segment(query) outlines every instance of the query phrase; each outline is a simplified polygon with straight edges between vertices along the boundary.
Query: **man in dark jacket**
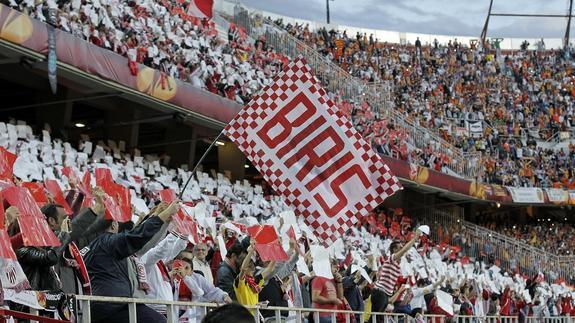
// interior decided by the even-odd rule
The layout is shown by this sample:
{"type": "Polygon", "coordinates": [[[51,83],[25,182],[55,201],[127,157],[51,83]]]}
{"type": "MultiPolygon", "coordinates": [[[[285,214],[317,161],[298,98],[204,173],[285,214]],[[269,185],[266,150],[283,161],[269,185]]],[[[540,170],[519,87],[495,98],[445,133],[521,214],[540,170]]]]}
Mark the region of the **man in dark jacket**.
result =
{"type": "MultiPolygon", "coordinates": [[[[133,293],[132,286],[129,275],[127,258],[133,255],[145,245],[161,228],[164,222],[170,221],[173,215],[178,211],[179,207],[178,203],[172,203],[155,216],[149,218],[133,229],[127,232],[118,232],[119,222],[112,222],[108,231],[96,238],[90,245],[85,257],[86,266],[91,279],[93,295],[121,297],[132,297],[133,293]]],[[[91,322],[129,322],[128,304],[116,304],[93,302],[91,310],[91,322]]],[[[138,304],[136,308],[137,322],[166,322],[166,318],[157,312],[143,304],[138,304]]]]}
{"type": "MultiPolygon", "coordinates": [[[[47,247],[47,248],[28,246],[20,247],[16,252],[17,258],[28,279],[32,290],[46,290],[53,291],[60,290],[62,286],[54,267],[59,261],[62,247],[56,248],[47,247]]],[[[62,223],[66,217],[65,211],[61,206],[54,204],[47,204],[41,209],[51,229],[56,233],[60,230],[62,223]]]]}
{"type": "MultiPolygon", "coordinates": [[[[364,310],[364,303],[361,291],[360,286],[363,280],[360,269],[343,278],[343,287],[344,295],[351,309],[351,310],[360,312],[364,310]]],[[[361,322],[361,314],[355,314],[356,322],[361,322]]]]}
{"type": "Polygon", "coordinates": [[[232,300],[237,301],[236,296],[234,290],[234,281],[238,274],[239,269],[247,253],[240,243],[235,243],[227,252],[226,258],[221,263],[217,271],[217,275],[216,286],[225,291],[229,295],[232,300]]]}

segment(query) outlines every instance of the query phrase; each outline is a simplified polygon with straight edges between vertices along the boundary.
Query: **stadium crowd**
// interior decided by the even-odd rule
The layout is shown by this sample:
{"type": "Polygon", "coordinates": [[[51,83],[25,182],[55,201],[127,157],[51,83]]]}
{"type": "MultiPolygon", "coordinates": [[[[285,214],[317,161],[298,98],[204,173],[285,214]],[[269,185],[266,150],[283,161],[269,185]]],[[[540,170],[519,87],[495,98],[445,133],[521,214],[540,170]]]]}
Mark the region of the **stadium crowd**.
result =
{"type": "Polygon", "coordinates": [[[181,1],[169,0],[122,1],[112,0],[78,1],[63,2],[57,1],[44,1],[40,2],[7,0],[2,2],[44,22],[55,12],[53,25],[78,37],[127,57],[130,63],[127,67],[135,76],[138,71],[137,62],[156,69],[167,75],[240,103],[247,103],[253,95],[270,82],[273,77],[287,61],[287,58],[260,44],[250,44],[243,30],[232,25],[228,38],[219,37],[214,21],[188,16],[185,11],[186,7],[181,1]]]}
{"type": "MultiPolygon", "coordinates": [[[[546,140],[563,132],[572,132],[574,87],[573,82],[573,60],[560,51],[549,50],[502,52],[496,40],[483,47],[474,42],[468,46],[454,40],[445,45],[436,42],[425,46],[418,40],[415,45],[406,45],[383,43],[365,34],[347,35],[346,31],[320,29],[311,31],[308,25],[296,24],[284,24],[281,19],[274,22],[285,30],[321,53],[351,74],[367,82],[386,82],[393,86],[393,106],[415,124],[438,132],[443,138],[464,151],[482,151],[486,166],[482,178],[485,182],[512,186],[543,187],[575,187],[575,178],[572,170],[575,163],[575,147],[570,146],[556,154],[553,150],[536,147],[537,140],[546,140]]],[[[381,127],[377,125],[371,129],[366,129],[366,133],[377,133],[381,127]]],[[[428,158],[423,157],[420,161],[424,166],[428,158]]],[[[407,154],[401,154],[402,159],[409,159],[407,154]]],[[[439,160],[447,157],[435,156],[439,160]]]]}
{"type": "MultiPolygon", "coordinates": [[[[15,281],[1,277],[4,289],[28,286],[33,290],[62,290],[68,293],[87,292],[96,295],[223,303],[237,302],[245,306],[259,305],[309,307],[325,309],[351,309],[365,312],[364,316],[356,315],[356,322],[367,320],[372,312],[403,313],[418,318],[423,314],[457,315],[552,316],[574,314],[573,292],[564,281],[546,282],[542,273],[526,274],[517,267],[512,271],[502,270],[494,258],[478,254],[474,258],[469,250],[483,248],[480,241],[460,238],[460,245],[452,244],[459,233],[451,229],[443,241],[431,241],[430,227],[420,226],[400,209],[388,210],[378,208],[325,250],[308,226],[297,220],[280,198],[264,195],[263,188],[244,182],[232,183],[220,173],[213,178],[202,172],[191,174],[182,169],[168,170],[157,156],[132,156],[121,149],[122,143],[82,141],[77,149],[57,139],[52,140],[48,131],[35,138],[29,126],[0,123],[3,194],[9,202],[13,185],[30,191],[38,206],[28,206],[21,210],[14,205],[6,205],[5,227],[23,272],[15,281]],[[40,206],[49,227],[60,240],[63,246],[52,248],[25,246],[20,224],[32,208],[40,206]],[[130,189],[129,201],[119,199],[119,210],[109,203],[110,188],[116,184],[130,189]],[[181,198],[183,202],[167,202],[166,190],[179,191],[189,176],[195,176],[181,198]],[[276,259],[259,239],[271,239],[285,250],[285,257],[276,259]],[[180,210],[194,217],[195,229],[190,231],[181,226],[180,210]],[[127,202],[129,217],[119,222],[118,217],[127,202]],[[68,249],[72,244],[82,251],[80,258],[68,249]],[[57,181],[60,191],[49,187],[48,180],[57,181]],[[86,275],[82,276],[81,263],[85,263],[86,275]],[[16,154],[14,160],[8,157],[10,151],[16,154]]],[[[94,303],[91,309],[93,322],[126,321],[129,311],[127,305],[94,303]]],[[[165,307],[137,305],[138,321],[164,321],[167,314],[165,307]]],[[[193,307],[175,308],[173,313],[183,321],[196,322],[203,318],[203,310],[193,307]]],[[[23,309],[14,297],[6,304],[12,308],[23,309]]],[[[272,317],[276,312],[261,310],[264,318],[272,317]]],[[[292,317],[296,314],[286,309],[281,316],[292,317]]],[[[321,314],[320,322],[328,322],[330,317],[321,314]]]]}
{"type": "Polygon", "coordinates": [[[480,225],[494,231],[501,233],[530,245],[534,247],[561,255],[573,255],[575,248],[575,242],[572,238],[575,234],[575,229],[571,223],[567,222],[567,218],[562,221],[550,218],[539,218],[535,224],[527,223],[524,224],[512,223],[500,217],[486,216],[477,221],[480,225]]]}
{"type": "MultiPolygon", "coordinates": [[[[381,43],[366,35],[349,36],[344,32],[322,29],[314,31],[303,25],[284,25],[280,19],[276,22],[290,33],[327,56],[352,75],[369,82],[386,81],[393,85],[395,106],[409,121],[440,133],[443,138],[463,151],[481,151],[483,158],[475,162],[485,166],[476,177],[484,182],[511,186],[575,188],[575,147],[570,146],[557,154],[551,149],[543,149],[536,144],[538,139],[546,139],[562,131],[570,131],[572,121],[573,63],[557,51],[521,51],[503,54],[495,42],[483,49],[475,44],[467,46],[456,41],[443,45],[436,42],[430,46],[416,46],[381,43]],[[469,124],[481,125],[470,132],[469,124]]],[[[9,0],[7,4],[45,22],[50,8],[55,9],[56,26],[88,41],[128,57],[131,71],[137,74],[137,62],[159,70],[168,75],[241,103],[247,103],[290,60],[266,44],[265,37],[252,43],[243,29],[231,24],[227,35],[218,35],[214,21],[187,16],[183,4],[174,0],[130,2],[108,0],[60,2],[48,1],[39,3],[9,0]]],[[[371,138],[375,149],[382,153],[440,171],[461,174],[461,169],[447,169],[451,154],[434,149],[439,143],[431,141],[424,147],[415,145],[404,129],[389,120],[379,119],[368,111],[369,103],[341,101],[337,103],[365,136],[371,138]]]]}
{"type": "MultiPolygon", "coordinates": [[[[29,189],[51,228],[64,246],[56,248],[25,247],[20,222],[28,211],[6,204],[5,225],[22,271],[16,283],[2,275],[3,288],[20,288],[27,285],[33,290],[60,290],[76,294],[81,288],[76,281],[89,279],[92,295],[224,303],[235,301],[247,306],[261,304],[366,311],[366,317],[356,316],[356,323],[368,319],[371,312],[403,313],[419,318],[421,314],[538,316],[575,315],[574,293],[564,284],[546,282],[542,274],[523,276],[516,265],[516,272],[502,270],[491,257],[474,257],[475,242],[462,238],[462,245],[449,245],[450,241],[431,241],[428,231],[398,210],[377,210],[326,250],[305,224],[295,219],[279,196],[265,196],[262,187],[231,181],[220,174],[211,177],[204,173],[190,174],[183,169],[167,169],[158,156],[129,155],[115,143],[82,142],[77,149],[45,133],[38,139],[27,126],[0,123],[3,188],[17,187],[29,189]],[[266,234],[276,235],[287,256],[275,262],[247,228],[267,224],[274,228],[266,234]],[[109,197],[116,184],[128,189],[129,195],[114,209],[109,197]],[[189,176],[195,176],[180,202],[168,202],[167,196],[179,191],[189,176]],[[193,214],[196,230],[188,230],[180,215],[193,214]],[[61,191],[46,192],[41,182],[56,180],[61,191]],[[8,152],[16,153],[16,159],[6,174],[8,152]],[[72,244],[81,250],[81,259],[68,250],[72,244]],[[86,263],[86,275],[82,274],[80,263],[86,263]],[[118,222],[119,213],[130,216],[118,222]]],[[[452,131],[443,131],[445,138],[466,151],[479,150],[487,154],[485,181],[518,186],[572,186],[574,149],[556,155],[530,145],[524,148],[518,136],[523,131],[544,138],[571,127],[571,62],[554,52],[535,53],[523,52],[505,57],[452,43],[447,46],[391,46],[360,35],[354,39],[323,30],[316,33],[299,26],[285,26],[291,33],[309,42],[358,77],[368,80],[394,81],[397,109],[419,124],[439,130],[477,120],[490,123],[476,139],[452,131]],[[338,39],[344,39],[343,53],[336,53],[338,39]]],[[[131,70],[137,74],[136,62],[158,69],[169,75],[242,103],[267,84],[287,59],[266,47],[262,39],[251,45],[240,28],[231,27],[227,42],[218,39],[213,22],[187,17],[178,1],[93,1],[51,2],[9,1],[9,5],[45,22],[46,8],[57,9],[57,26],[84,39],[129,57],[131,70]]],[[[413,149],[404,130],[370,115],[368,104],[335,100],[378,151],[442,171],[450,156],[438,156],[433,149],[413,149]]],[[[91,307],[94,322],[125,321],[129,312],[127,306],[96,303],[91,307]]],[[[165,321],[166,307],[137,305],[138,318],[142,321],[165,321]]],[[[573,248],[548,237],[547,227],[534,228],[540,248],[573,248]]],[[[204,312],[194,307],[174,309],[173,314],[185,321],[201,321],[204,312]]],[[[565,227],[552,232],[573,237],[565,227]]],[[[263,317],[272,317],[274,312],[262,310],[263,317]]],[[[7,306],[20,309],[13,299],[7,306]]],[[[286,309],[284,316],[296,315],[286,309]]]]}

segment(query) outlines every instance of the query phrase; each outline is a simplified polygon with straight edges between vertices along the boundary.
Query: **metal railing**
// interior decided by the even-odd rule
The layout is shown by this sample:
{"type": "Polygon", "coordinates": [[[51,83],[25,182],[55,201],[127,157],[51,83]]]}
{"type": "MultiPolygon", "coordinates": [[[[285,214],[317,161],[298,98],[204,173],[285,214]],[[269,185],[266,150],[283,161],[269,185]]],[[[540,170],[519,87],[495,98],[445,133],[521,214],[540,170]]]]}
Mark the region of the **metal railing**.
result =
{"type": "Polygon", "coordinates": [[[392,85],[388,81],[372,84],[364,82],[354,77],[302,41],[291,35],[255,11],[250,11],[238,4],[234,7],[234,15],[233,19],[236,24],[245,28],[246,32],[254,38],[265,37],[267,44],[291,58],[300,56],[304,57],[313,69],[317,78],[321,81],[327,91],[340,95],[343,99],[359,103],[364,101],[369,104],[375,117],[388,119],[398,127],[405,129],[409,138],[413,141],[415,148],[425,149],[431,145],[434,151],[449,158],[448,167],[456,173],[469,178],[475,178],[480,174],[481,164],[481,156],[479,152],[465,153],[435,133],[410,121],[401,113],[393,107],[392,96],[392,85]]]}
{"type": "MultiPolygon", "coordinates": [[[[169,301],[145,299],[116,297],[100,296],[77,295],[76,299],[79,303],[81,310],[81,319],[77,322],[87,323],[91,323],[90,306],[92,302],[100,302],[120,304],[127,304],[129,312],[129,323],[137,323],[137,304],[146,305],[153,304],[166,306],[167,322],[178,322],[178,318],[173,317],[174,307],[192,307],[199,310],[203,317],[211,310],[220,306],[220,304],[212,303],[203,303],[176,301],[169,301]]],[[[319,318],[325,314],[329,314],[332,323],[341,323],[342,315],[344,318],[343,322],[348,323],[352,321],[351,316],[359,315],[363,318],[366,313],[359,311],[335,310],[327,310],[311,308],[285,307],[265,306],[244,306],[252,312],[256,323],[265,322],[269,322],[271,318],[263,319],[261,311],[274,311],[273,322],[295,321],[297,323],[305,322],[310,313],[313,317],[315,322],[319,322],[319,318]],[[289,316],[282,315],[282,313],[290,313],[289,316]]],[[[369,321],[374,323],[378,322],[393,323],[406,322],[406,314],[382,313],[368,313],[370,317],[369,321]]]]}
{"type": "Polygon", "coordinates": [[[419,221],[429,225],[432,229],[431,235],[432,239],[439,242],[447,240],[450,244],[462,246],[462,254],[477,259],[481,257],[491,257],[495,260],[499,260],[501,269],[513,271],[519,268],[532,275],[540,271],[545,273],[548,280],[553,281],[559,278],[569,281],[575,279],[575,256],[560,256],[530,245],[514,238],[488,229],[464,220],[462,207],[453,207],[448,208],[436,209],[431,208],[419,210],[412,213],[413,217],[419,221]]]}
{"type": "Polygon", "coordinates": [[[549,281],[554,281],[558,278],[572,280],[575,276],[575,256],[559,256],[528,244],[503,234],[493,231],[469,222],[462,222],[463,234],[469,242],[467,246],[468,251],[476,256],[482,253],[500,261],[500,266],[504,269],[512,271],[521,268],[532,275],[540,271],[545,273],[549,281]]]}
{"type": "MultiPolygon", "coordinates": [[[[266,322],[294,322],[299,323],[306,322],[309,315],[313,316],[314,322],[319,322],[320,315],[327,313],[331,323],[352,322],[351,316],[360,316],[362,321],[369,316],[368,322],[377,323],[399,323],[416,322],[416,319],[408,315],[399,313],[374,313],[355,311],[333,310],[324,310],[311,308],[246,306],[254,315],[255,323],[266,322]],[[261,310],[274,311],[274,316],[264,319],[261,315],[261,310]],[[281,314],[282,313],[290,313],[289,317],[281,314]]],[[[193,307],[200,310],[204,315],[221,305],[213,303],[202,303],[175,301],[165,301],[144,299],[98,296],[77,295],[76,298],[81,308],[77,322],[91,323],[90,308],[91,302],[100,302],[120,304],[127,304],[129,312],[129,323],[137,323],[137,305],[153,304],[167,306],[167,323],[177,322],[179,318],[174,318],[171,313],[174,307],[193,307]]],[[[520,319],[516,316],[475,316],[457,315],[450,317],[439,315],[426,314],[418,317],[424,322],[437,323],[453,322],[458,323],[518,323],[520,319]]],[[[558,317],[526,317],[524,322],[533,323],[545,322],[558,323],[574,323],[573,318],[557,316],[558,317]]]]}

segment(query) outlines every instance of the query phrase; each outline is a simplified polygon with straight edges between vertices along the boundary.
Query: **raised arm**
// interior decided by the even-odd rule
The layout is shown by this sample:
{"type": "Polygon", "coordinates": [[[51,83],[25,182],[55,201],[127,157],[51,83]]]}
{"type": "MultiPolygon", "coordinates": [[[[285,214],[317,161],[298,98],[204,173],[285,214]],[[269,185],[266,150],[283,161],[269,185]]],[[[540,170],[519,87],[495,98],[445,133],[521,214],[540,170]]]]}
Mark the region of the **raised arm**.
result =
{"type": "Polygon", "coordinates": [[[276,262],[274,261],[270,261],[268,265],[263,271],[261,275],[262,275],[262,279],[267,282],[268,278],[270,278],[276,267],[276,262]]]}
{"type": "Polygon", "coordinates": [[[408,250],[412,248],[421,235],[421,231],[417,230],[416,231],[413,238],[407,243],[397,252],[393,254],[394,262],[398,262],[402,259],[401,258],[408,250]]]}
{"type": "Polygon", "coordinates": [[[247,250],[248,251],[246,256],[243,261],[240,268],[240,274],[239,278],[243,280],[246,271],[253,256],[255,249],[255,240],[251,238],[250,245],[247,250]]]}
{"type": "Polygon", "coordinates": [[[402,285],[392,296],[389,301],[388,304],[392,304],[396,302],[399,296],[404,292],[406,288],[405,285],[402,285]]]}
{"type": "Polygon", "coordinates": [[[179,207],[178,202],[173,202],[170,206],[163,211],[156,217],[152,217],[130,231],[111,235],[107,245],[116,258],[121,259],[126,258],[141,249],[161,228],[164,222],[170,221],[173,215],[178,211],[179,207]]]}
{"type": "Polygon", "coordinates": [[[187,240],[185,240],[181,237],[171,232],[162,240],[154,247],[142,255],[140,259],[146,268],[153,266],[155,266],[157,262],[161,260],[166,263],[174,259],[180,252],[186,248],[187,244],[187,240]]]}

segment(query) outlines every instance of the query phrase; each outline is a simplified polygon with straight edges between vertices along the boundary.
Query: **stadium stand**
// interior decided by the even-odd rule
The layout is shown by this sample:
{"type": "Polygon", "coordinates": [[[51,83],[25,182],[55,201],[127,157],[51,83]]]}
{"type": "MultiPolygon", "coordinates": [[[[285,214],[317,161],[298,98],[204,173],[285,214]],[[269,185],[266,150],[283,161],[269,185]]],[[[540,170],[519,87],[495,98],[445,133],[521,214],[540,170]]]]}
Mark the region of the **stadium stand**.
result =
{"type": "MultiPolygon", "coordinates": [[[[216,16],[212,21],[188,16],[181,1],[88,1],[58,2],[8,1],[0,7],[0,38],[7,39],[16,14],[8,6],[42,22],[55,9],[58,28],[77,37],[59,39],[87,42],[128,58],[124,67],[139,83],[145,67],[158,71],[158,79],[138,91],[168,102],[173,78],[240,104],[248,103],[298,53],[304,52],[339,109],[403,181],[406,189],[369,213],[328,247],[257,174],[250,181],[230,180],[239,176],[204,169],[191,174],[189,158],[180,166],[155,148],[164,144],[153,138],[146,154],[127,143],[83,134],[69,138],[67,130],[31,126],[22,121],[0,122],[0,183],[3,205],[0,256],[3,307],[0,320],[16,317],[49,322],[48,316],[62,321],[111,322],[145,322],[218,320],[219,315],[249,321],[254,314],[258,321],[373,322],[481,321],[490,322],[569,322],[575,314],[574,229],[571,219],[546,214],[570,214],[575,146],[569,145],[566,150],[540,147],[538,143],[571,131],[572,105],[572,61],[553,51],[522,51],[510,54],[496,49],[468,48],[456,42],[421,46],[382,44],[364,34],[350,37],[343,33],[255,19],[256,24],[245,23],[246,11],[239,11],[235,17],[216,16]],[[512,210],[522,187],[549,209],[517,206],[518,211],[503,220],[505,210],[512,210]],[[432,184],[448,180],[448,192],[438,193],[432,184]],[[293,37],[281,42],[278,25],[293,37]],[[302,42],[288,50],[282,46],[293,39],[302,42]],[[481,124],[478,136],[472,136],[471,124],[481,124]],[[264,24],[275,29],[271,37],[264,24]]],[[[229,104],[227,112],[209,111],[213,124],[227,123],[236,105],[229,104]]],[[[168,124],[170,128],[184,127],[186,117],[175,115],[185,120],[168,124]]],[[[213,132],[201,129],[210,135],[191,141],[213,141],[213,132]]],[[[221,102],[205,95],[211,109],[221,102]]],[[[136,113],[115,126],[128,126],[136,113]]],[[[43,121],[41,117],[26,115],[27,120],[43,121]]],[[[234,161],[243,169],[245,159],[234,161]]],[[[226,149],[234,144],[220,142],[226,149]]]]}

